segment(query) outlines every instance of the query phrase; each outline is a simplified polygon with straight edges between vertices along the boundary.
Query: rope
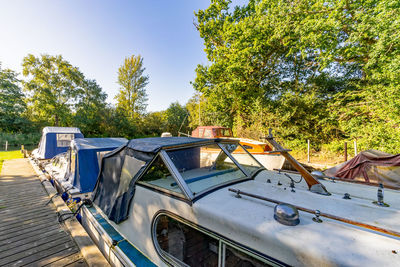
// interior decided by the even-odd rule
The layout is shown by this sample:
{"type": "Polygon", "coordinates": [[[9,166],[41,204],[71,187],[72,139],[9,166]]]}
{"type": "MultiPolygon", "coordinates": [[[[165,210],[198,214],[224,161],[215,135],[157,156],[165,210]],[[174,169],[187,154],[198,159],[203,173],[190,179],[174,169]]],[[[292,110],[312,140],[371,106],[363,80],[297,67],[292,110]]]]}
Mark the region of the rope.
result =
{"type": "Polygon", "coordinates": [[[89,199],[84,199],[83,198],[82,203],[75,212],[73,212],[61,214],[58,215],[58,219],[59,223],[61,223],[76,216],[83,205],[88,205],[89,207],[92,206],[92,201],[89,199]],[[63,219],[64,215],[65,216],[68,215],[73,215],[67,218],[63,219]]]}
{"type": "Polygon", "coordinates": [[[59,195],[58,191],[57,193],[56,193],[51,197],[50,197],[49,201],[43,206],[47,206],[53,199],[55,197],[59,195]]]}
{"type": "Polygon", "coordinates": [[[303,177],[304,176],[301,176],[299,181],[296,181],[290,176],[286,173],[284,173],[285,176],[289,178],[289,179],[295,183],[300,183],[302,181],[303,177]]]}

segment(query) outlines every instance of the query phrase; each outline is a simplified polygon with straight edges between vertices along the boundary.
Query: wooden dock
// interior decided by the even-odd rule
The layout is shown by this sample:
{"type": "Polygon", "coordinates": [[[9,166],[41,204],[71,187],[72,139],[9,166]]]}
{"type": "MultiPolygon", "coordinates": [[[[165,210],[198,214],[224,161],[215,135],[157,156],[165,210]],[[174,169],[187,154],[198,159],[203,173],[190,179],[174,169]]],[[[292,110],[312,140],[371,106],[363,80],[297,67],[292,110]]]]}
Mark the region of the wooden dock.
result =
{"type": "Polygon", "coordinates": [[[0,176],[0,266],[87,266],[86,262],[83,257],[78,247],[69,233],[58,221],[57,213],[52,202],[49,203],[49,197],[43,187],[27,159],[15,159],[5,161],[0,176]]]}

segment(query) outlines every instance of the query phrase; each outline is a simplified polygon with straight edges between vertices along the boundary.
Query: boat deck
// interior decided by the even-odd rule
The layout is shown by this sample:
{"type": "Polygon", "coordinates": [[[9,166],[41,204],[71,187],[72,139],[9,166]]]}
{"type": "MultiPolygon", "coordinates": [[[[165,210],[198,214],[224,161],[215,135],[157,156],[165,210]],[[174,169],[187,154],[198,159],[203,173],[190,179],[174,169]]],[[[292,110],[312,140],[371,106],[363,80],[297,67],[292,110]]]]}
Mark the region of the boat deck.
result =
{"type": "Polygon", "coordinates": [[[39,179],[36,175],[31,165],[27,159],[15,159],[5,161],[0,176],[0,266],[87,266],[87,265],[78,247],[70,235],[58,221],[56,210],[52,202],[49,203],[49,198],[39,179]]]}

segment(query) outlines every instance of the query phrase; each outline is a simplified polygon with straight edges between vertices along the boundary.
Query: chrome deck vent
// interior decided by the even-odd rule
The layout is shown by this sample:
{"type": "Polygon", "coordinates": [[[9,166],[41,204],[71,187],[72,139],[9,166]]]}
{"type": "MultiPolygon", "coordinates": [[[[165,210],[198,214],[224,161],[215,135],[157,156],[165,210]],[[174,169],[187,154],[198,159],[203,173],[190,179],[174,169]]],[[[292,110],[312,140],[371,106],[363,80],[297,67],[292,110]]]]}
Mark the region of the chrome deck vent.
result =
{"type": "Polygon", "coordinates": [[[299,216],[299,214],[297,208],[289,204],[282,203],[277,205],[276,205],[274,209],[274,219],[278,221],[280,223],[289,226],[294,226],[298,225],[300,221],[299,216]]]}

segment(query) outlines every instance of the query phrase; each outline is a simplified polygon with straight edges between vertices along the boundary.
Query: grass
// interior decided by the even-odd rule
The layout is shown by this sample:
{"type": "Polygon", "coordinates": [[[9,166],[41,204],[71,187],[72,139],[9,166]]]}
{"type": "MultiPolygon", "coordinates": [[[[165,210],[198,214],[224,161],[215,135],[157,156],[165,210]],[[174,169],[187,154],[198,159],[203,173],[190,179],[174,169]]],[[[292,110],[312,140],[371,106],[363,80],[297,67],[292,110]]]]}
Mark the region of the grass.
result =
{"type": "Polygon", "coordinates": [[[4,160],[15,159],[19,158],[23,158],[23,155],[20,150],[16,150],[14,151],[0,151],[0,172],[1,174],[2,165],[4,160]]]}

